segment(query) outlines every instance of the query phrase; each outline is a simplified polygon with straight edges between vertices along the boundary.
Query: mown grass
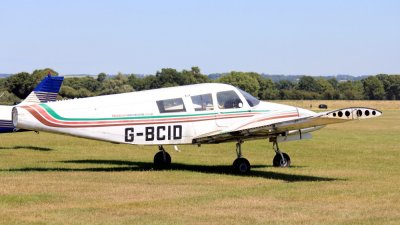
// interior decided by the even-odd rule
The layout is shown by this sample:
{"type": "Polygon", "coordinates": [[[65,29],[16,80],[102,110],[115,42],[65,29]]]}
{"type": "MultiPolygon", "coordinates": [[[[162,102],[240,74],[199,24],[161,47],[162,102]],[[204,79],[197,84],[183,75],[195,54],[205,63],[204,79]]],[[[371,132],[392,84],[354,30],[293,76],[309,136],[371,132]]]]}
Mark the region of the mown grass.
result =
{"type": "Polygon", "coordinates": [[[168,148],[174,162],[171,170],[157,171],[152,169],[152,158],[158,148],[149,146],[135,146],[107,143],[59,135],[44,133],[37,134],[30,132],[0,135],[0,224],[7,224],[400,224],[400,166],[398,162],[400,154],[400,110],[384,110],[384,116],[375,119],[332,125],[314,133],[314,139],[281,144],[281,148],[291,155],[293,168],[271,168],[273,153],[271,144],[264,140],[244,143],[243,147],[245,155],[253,166],[251,174],[247,176],[235,176],[230,173],[230,166],[235,157],[234,143],[198,146],[180,146],[181,153],[168,148]]]}

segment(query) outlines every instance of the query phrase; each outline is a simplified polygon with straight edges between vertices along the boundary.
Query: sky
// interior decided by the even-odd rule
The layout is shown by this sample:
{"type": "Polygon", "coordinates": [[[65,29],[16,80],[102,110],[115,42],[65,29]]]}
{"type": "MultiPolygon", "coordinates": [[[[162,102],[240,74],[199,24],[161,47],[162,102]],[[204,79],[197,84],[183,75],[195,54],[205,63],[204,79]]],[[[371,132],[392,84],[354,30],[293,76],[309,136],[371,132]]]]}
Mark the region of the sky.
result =
{"type": "Polygon", "coordinates": [[[193,66],[198,66],[204,74],[241,71],[271,74],[322,75],[348,74],[353,75],[372,75],[380,73],[400,74],[400,0],[333,0],[329,1],[313,0],[282,0],[278,1],[262,0],[127,0],[0,0],[0,73],[31,72],[36,69],[51,68],[63,75],[70,74],[91,74],[96,75],[101,72],[109,74],[123,73],[154,74],[163,68],[189,69],[193,66]]]}

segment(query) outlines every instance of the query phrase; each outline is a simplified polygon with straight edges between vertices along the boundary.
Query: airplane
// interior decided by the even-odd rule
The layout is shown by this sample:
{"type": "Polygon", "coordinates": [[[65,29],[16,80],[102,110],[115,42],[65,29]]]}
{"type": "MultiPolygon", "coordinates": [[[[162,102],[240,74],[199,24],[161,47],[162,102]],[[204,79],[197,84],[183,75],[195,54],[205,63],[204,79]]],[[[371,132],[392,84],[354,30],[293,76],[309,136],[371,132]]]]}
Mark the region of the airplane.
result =
{"type": "MultiPolygon", "coordinates": [[[[27,97],[27,98],[17,105],[19,106],[26,105],[30,104],[43,103],[50,101],[55,101],[58,93],[62,84],[64,77],[51,76],[50,74],[44,78],[27,97]]],[[[13,132],[22,131],[15,127],[12,123],[11,113],[14,106],[13,105],[7,106],[9,105],[0,105],[0,133],[9,133],[13,132]]]]}
{"type": "Polygon", "coordinates": [[[171,157],[162,146],[172,145],[193,144],[197,145],[230,142],[236,142],[236,151],[237,157],[233,164],[233,172],[240,174],[245,174],[249,172],[251,167],[249,161],[243,157],[241,147],[244,142],[257,139],[265,139],[271,142],[276,153],[273,159],[273,166],[280,167],[289,167],[291,161],[289,155],[281,151],[278,144],[282,142],[307,139],[311,138],[310,132],[318,130],[329,124],[339,123],[354,120],[378,117],[383,113],[378,110],[364,107],[346,108],[324,112],[315,112],[305,109],[282,104],[261,101],[244,91],[231,85],[215,83],[199,84],[101,96],[13,107],[12,118],[14,126],[19,128],[63,134],[117,143],[140,145],[158,145],[158,151],[154,157],[154,168],[167,168],[171,163],[171,157]]]}

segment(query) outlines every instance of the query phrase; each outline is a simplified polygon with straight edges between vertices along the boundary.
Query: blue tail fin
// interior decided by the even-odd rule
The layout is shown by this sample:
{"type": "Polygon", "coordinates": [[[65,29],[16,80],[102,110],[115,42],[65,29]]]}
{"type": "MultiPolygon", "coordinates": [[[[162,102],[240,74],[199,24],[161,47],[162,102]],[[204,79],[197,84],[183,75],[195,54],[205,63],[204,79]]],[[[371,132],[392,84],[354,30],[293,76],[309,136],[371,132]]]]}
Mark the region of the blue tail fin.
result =
{"type": "Polygon", "coordinates": [[[58,93],[61,87],[64,77],[50,76],[50,73],[48,76],[44,78],[28,96],[25,100],[20,103],[21,104],[25,105],[26,104],[39,103],[43,103],[51,101],[55,101],[58,93]]]}

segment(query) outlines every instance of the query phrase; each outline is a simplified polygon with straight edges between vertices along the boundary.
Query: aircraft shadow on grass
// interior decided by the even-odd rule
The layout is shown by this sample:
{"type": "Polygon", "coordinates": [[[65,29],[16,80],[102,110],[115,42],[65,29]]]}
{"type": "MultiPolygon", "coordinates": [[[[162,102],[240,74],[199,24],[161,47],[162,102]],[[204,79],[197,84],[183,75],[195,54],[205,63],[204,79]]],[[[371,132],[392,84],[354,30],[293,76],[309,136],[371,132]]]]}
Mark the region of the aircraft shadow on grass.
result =
{"type": "Polygon", "coordinates": [[[13,146],[11,147],[0,147],[0,150],[16,150],[23,149],[27,150],[42,151],[51,151],[54,149],[44,147],[32,146],[13,146]]]}
{"type": "MultiPolygon", "coordinates": [[[[334,181],[340,179],[323,177],[290,174],[268,171],[263,171],[253,170],[247,175],[234,175],[231,171],[231,166],[225,165],[197,165],[177,163],[172,163],[170,168],[167,170],[178,170],[215,174],[222,174],[235,176],[252,177],[258,177],[268,179],[280,180],[288,182],[303,182],[334,181]]],[[[119,160],[69,160],[67,161],[58,161],[62,163],[73,164],[86,164],[109,165],[118,166],[116,167],[105,167],[83,168],[43,168],[39,167],[11,169],[5,171],[37,171],[41,172],[54,171],[75,171],[104,172],[136,171],[146,171],[153,170],[153,163],[145,162],[139,162],[119,160]]],[[[269,166],[261,165],[252,165],[252,168],[264,168],[269,166]]]]}

